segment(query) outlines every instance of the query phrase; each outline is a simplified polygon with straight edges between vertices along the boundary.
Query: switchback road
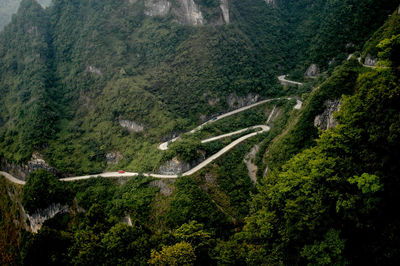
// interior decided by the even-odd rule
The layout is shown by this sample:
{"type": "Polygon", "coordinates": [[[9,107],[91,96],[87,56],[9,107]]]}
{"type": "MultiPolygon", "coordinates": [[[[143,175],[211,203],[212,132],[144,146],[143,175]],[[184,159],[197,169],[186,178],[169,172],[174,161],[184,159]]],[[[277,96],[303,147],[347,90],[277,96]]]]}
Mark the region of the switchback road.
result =
{"type": "MultiPolygon", "coordinates": [[[[189,176],[200,170],[242,142],[252,137],[269,131],[270,127],[266,125],[255,125],[257,126],[250,127],[204,140],[201,143],[205,143],[242,133],[251,129],[261,129],[261,130],[247,134],[241,137],[229,144],[218,152],[208,158],[195,167],[180,175],[166,175],[146,173],[127,172],[123,173],[115,172],[107,172],[96,174],[81,176],[62,178],[60,180],[65,182],[69,182],[88,179],[98,177],[110,178],[127,177],[132,177],[140,175],[149,176],[162,179],[175,179],[181,176],[189,176]]],[[[204,127],[205,125],[244,111],[254,107],[271,101],[283,99],[290,100],[294,98],[287,97],[289,98],[277,98],[264,100],[238,109],[219,116],[200,125],[188,133],[194,133],[204,127]]],[[[25,185],[25,181],[19,179],[8,173],[0,171],[0,174],[13,183],[21,185],[25,185]]],[[[166,150],[168,147],[168,143],[176,141],[178,138],[173,139],[168,142],[162,143],[159,147],[160,150],[166,150]]],[[[302,101],[298,100],[293,109],[300,109],[302,105],[302,101]]]]}

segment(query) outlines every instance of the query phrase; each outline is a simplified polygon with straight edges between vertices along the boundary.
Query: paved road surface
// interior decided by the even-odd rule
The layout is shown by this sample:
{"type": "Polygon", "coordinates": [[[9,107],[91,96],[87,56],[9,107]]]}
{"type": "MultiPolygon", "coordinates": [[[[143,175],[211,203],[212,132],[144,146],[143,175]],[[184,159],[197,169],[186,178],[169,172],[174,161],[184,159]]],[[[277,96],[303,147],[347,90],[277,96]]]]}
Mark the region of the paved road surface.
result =
{"type": "Polygon", "coordinates": [[[190,170],[182,174],[184,176],[188,176],[193,174],[203,168],[216,159],[225,153],[233,148],[238,144],[249,138],[257,135],[261,133],[268,132],[270,129],[270,127],[264,125],[260,125],[260,127],[264,130],[260,131],[251,133],[244,136],[234,141],[215,154],[210,157],[198,165],[190,170]]]}
{"type": "Polygon", "coordinates": [[[201,141],[201,143],[206,143],[210,142],[224,138],[235,135],[242,133],[248,130],[255,129],[260,129],[260,127],[263,131],[263,125],[257,125],[259,126],[255,126],[246,128],[233,132],[221,135],[207,139],[201,141]]]}
{"type": "Polygon", "coordinates": [[[301,86],[304,84],[299,82],[288,80],[286,78],[287,75],[282,75],[278,77],[278,80],[283,84],[289,84],[301,86]]]}
{"type": "Polygon", "coordinates": [[[19,179],[16,178],[8,173],[1,171],[0,172],[0,176],[3,176],[10,181],[17,184],[21,185],[25,185],[25,181],[23,181],[19,179]]]}
{"type": "MultiPolygon", "coordinates": [[[[279,98],[275,98],[263,100],[253,104],[243,107],[227,113],[218,116],[212,119],[207,121],[190,131],[189,133],[193,134],[194,133],[202,129],[207,124],[215,122],[219,120],[250,109],[262,104],[276,100],[285,99],[290,100],[294,98],[289,97],[285,98],[277,97],[279,98]]],[[[181,138],[179,136],[175,138],[160,144],[158,147],[159,150],[167,150],[168,148],[168,144],[176,141],[181,138]]],[[[301,101],[297,100],[297,103],[294,109],[300,109],[302,105],[301,101]]]]}
{"type": "MultiPolygon", "coordinates": [[[[215,154],[211,156],[201,163],[188,171],[182,174],[182,176],[187,176],[191,175],[205,167],[213,161],[221,156],[233,148],[240,143],[252,137],[270,130],[270,127],[265,125],[258,125],[247,128],[208,139],[201,141],[204,143],[230,136],[242,133],[250,129],[261,129],[260,131],[254,132],[241,137],[228,145],[215,154]]],[[[132,177],[137,176],[140,174],[157,178],[165,179],[178,178],[178,175],[165,175],[145,173],[125,172],[126,173],[110,172],[96,174],[64,178],[60,179],[61,181],[68,182],[88,179],[96,177],[112,178],[125,177],[132,177]]],[[[287,97],[289,98],[277,98],[264,100],[251,105],[247,106],[241,108],[219,116],[202,124],[194,129],[190,131],[191,134],[203,128],[205,124],[211,123],[257,106],[272,101],[282,99],[290,100],[294,98],[287,97]]],[[[24,185],[25,181],[20,180],[8,173],[0,171],[0,174],[10,181],[17,184],[24,185]]],[[[163,150],[168,148],[168,141],[159,146],[159,149],[163,150]]],[[[297,103],[294,109],[300,109],[302,105],[301,101],[297,100],[297,103]]],[[[180,138],[178,137],[170,141],[171,143],[180,138]]]]}
{"type": "MultiPolygon", "coordinates": [[[[234,141],[215,154],[208,158],[197,166],[182,174],[182,176],[187,176],[191,175],[205,167],[210,163],[224,154],[233,148],[240,143],[247,139],[262,133],[270,131],[270,127],[263,125],[262,125],[252,127],[254,128],[261,128],[261,131],[251,133],[244,136],[234,141]]],[[[106,178],[129,177],[139,176],[139,173],[131,172],[120,173],[116,172],[108,172],[104,173],[90,175],[80,176],[64,178],[60,179],[61,181],[68,182],[88,179],[101,176],[106,178]]],[[[145,173],[141,175],[164,179],[174,179],[180,177],[177,175],[169,175],[151,174],[145,173]]],[[[0,172],[0,174],[6,177],[11,182],[23,185],[25,184],[25,181],[20,180],[5,172],[0,172]]]]}

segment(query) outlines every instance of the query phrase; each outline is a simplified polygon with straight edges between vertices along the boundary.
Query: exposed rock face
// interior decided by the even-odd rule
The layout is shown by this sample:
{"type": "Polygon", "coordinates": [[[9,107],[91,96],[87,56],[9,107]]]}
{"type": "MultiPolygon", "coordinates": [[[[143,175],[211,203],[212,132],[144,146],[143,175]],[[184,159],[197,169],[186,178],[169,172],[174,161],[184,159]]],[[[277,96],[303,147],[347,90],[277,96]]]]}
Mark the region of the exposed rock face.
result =
{"type": "Polygon", "coordinates": [[[10,173],[17,178],[22,180],[25,181],[29,173],[29,170],[27,165],[16,165],[18,164],[8,162],[6,159],[2,158],[1,163],[1,170],[10,173]]]}
{"type": "Polygon", "coordinates": [[[141,125],[136,123],[136,122],[128,120],[120,120],[119,122],[121,126],[125,128],[130,132],[136,132],[134,133],[143,132],[144,130],[144,126],[141,125]]]}
{"type": "Polygon", "coordinates": [[[191,167],[190,163],[184,162],[179,161],[176,157],[171,160],[167,162],[163,165],[160,167],[159,172],[160,174],[171,175],[180,174],[185,172],[191,169],[191,167]]]}
{"type": "Polygon", "coordinates": [[[31,159],[27,164],[30,172],[32,172],[39,169],[44,169],[50,172],[56,173],[56,170],[46,163],[42,156],[37,152],[34,152],[31,159]]]}
{"type": "Polygon", "coordinates": [[[221,98],[210,98],[212,99],[208,99],[208,103],[210,106],[214,107],[219,103],[220,99],[221,98]]]}
{"type": "Polygon", "coordinates": [[[163,142],[168,141],[175,138],[179,136],[182,132],[173,132],[169,133],[169,134],[162,137],[161,137],[160,141],[163,142]]]}
{"type": "Polygon", "coordinates": [[[121,223],[125,224],[129,226],[132,226],[132,221],[130,215],[127,215],[121,219],[121,223]]]}
{"type": "MultiPolygon", "coordinates": [[[[193,26],[200,26],[206,24],[206,21],[202,12],[200,9],[199,5],[196,4],[194,0],[144,0],[144,8],[145,6],[144,14],[148,16],[166,16],[171,13],[173,14],[177,22],[181,24],[193,26]]],[[[215,25],[230,24],[230,17],[229,0],[220,0],[219,10],[220,8],[220,18],[216,21],[209,21],[209,24],[215,25]]],[[[136,3],[138,0],[128,0],[132,3],[136,3]]]]}
{"type": "Polygon", "coordinates": [[[220,7],[222,14],[224,20],[226,24],[229,24],[230,22],[229,5],[229,4],[228,0],[220,0],[220,7]]]}
{"type": "Polygon", "coordinates": [[[47,208],[43,210],[39,210],[35,213],[31,215],[30,215],[25,212],[26,217],[29,221],[29,225],[31,232],[36,233],[40,230],[42,226],[45,221],[52,218],[56,215],[60,213],[65,213],[69,212],[69,208],[68,205],[62,205],[58,203],[57,204],[53,204],[51,205],[47,208]]]}
{"type": "Polygon", "coordinates": [[[85,72],[87,72],[92,73],[97,75],[102,76],[102,73],[100,69],[99,69],[94,66],[88,65],[86,68],[85,72]]]}
{"type": "Polygon", "coordinates": [[[315,64],[311,64],[307,70],[305,74],[306,77],[310,78],[314,78],[318,76],[320,72],[319,67],[315,64]]]}
{"type": "Polygon", "coordinates": [[[250,178],[253,182],[255,185],[257,182],[257,176],[256,176],[258,168],[253,162],[255,158],[257,153],[259,150],[259,146],[257,145],[255,145],[251,150],[244,158],[244,162],[246,165],[248,169],[249,176],[250,178]]]}
{"type": "Polygon", "coordinates": [[[152,16],[166,16],[169,12],[171,7],[171,3],[169,1],[165,0],[145,0],[144,4],[145,6],[145,12],[144,10],[145,15],[152,16]]]}
{"type": "Polygon", "coordinates": [[[34,152],[32,155],[31,159],[27,162],[27,164],[22,165],[18,165],[14,163],[9,163],[5,158],[1,159],[1,165],[0,169],[13,174],[16,178],[26,181],[26,179],[30,173],[36,170],[40,169],[44,169],[57,175],[61,174],[54,168],[47,164],[43,158],[38,152],[34,152]]]}
{"type": "Polygon", "coordinates": [[[119,162],[123,157],[123,155],[118,151],[112,151],[106,154],[107,165],[108,164],[118,164],[119,162]]]}
{"type": "Polygon", "coordinates": [[[277,6],[276,0],[265,0],[266,3],[271,5],[275,7],[277,6]]]}
{"type": "Polygon", "coordinates": [[[239,108],[244,106],[249,105],[258,101],[259,99],[259,95],[257,94],[249,94],[245,97],[239,97],[235,94],[230,94],[227,98],[227,102],[230,108],[239,108]]]}
{"type": "Polygon", "coordinates": [[[154,187],[158,187],[160,189],[160,193],[165,196],[168,196],[172,194],[173,190],[170,186],[170,184],[175,182],[175,180],[166,180],[161,179],[159,180],[155,180],[151,182],[150,181],[150,186],[154,187]]]}
{"type": "Polygon", "coordinates": [[[364,64],[368,66],[376,66],[377,62],[378,64],[378,59],[373,57],[369,54],[368,54],[365,59],[365,60],[364,64]]]}
{"type": "Polygon", "coordinates": [[[328,100],[325,104],[326,108],[322,114],[315,117],[314,124],[314,126],[319,128],[323,130],[326,130],[330,128],[336,127],[337,123],[333,116],[334,112],[338,111],[340,107],[341,103],[339,99],[335,100],[332,100],[334,101],[328,100]]]}
{"type": "Polygon", "coordinates": [[[187,25],[198,26],[206,24],[205,23],[205,19],[204,21],[203,15],[199,8],[194,1],[195,0],[177,0],[175,1],[179,3],[177,5],[174,9],[173,7],[173,12],[177,18],[179,23],[187,25]]]}

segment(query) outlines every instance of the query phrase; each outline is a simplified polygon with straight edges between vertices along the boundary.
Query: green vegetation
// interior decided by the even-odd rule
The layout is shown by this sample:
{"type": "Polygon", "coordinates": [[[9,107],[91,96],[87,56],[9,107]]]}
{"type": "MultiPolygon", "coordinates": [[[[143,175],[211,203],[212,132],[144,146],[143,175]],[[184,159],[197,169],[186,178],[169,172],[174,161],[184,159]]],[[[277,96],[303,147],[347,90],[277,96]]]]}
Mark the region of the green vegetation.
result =
{"type": "MultiPolygon", "coordinates": [[[[11,20],[12,15],[16,13],[21,1],[17,0],[2,0],[0,3],[0,30],[2,30],[11,20]]],[[[38,0],[37,2],[43,6],[45,7],[50,5],[51,0],[38,0]]]]}
{"type": "Polygon", "coordinates": [[[391,18],[385,22],[384,26],[383,26],[373,34],[373,36],[368,40],[364,46],[362,55],[364,59],[368,54],[377,58],[379,50],[377,46],[382,40],[392,38],[392,37],[400,32],[400,15],[398,12],[398,8],[391,16],[391,18]]]}
{"type": "MultiPolygon", "coordinates": [[[[362,72],[357,65],[352,67],[358,71],[355,79],[343,79],[342,88],[352,88],[354,92],[348,91],[349,96],[342,96],[343,103],[337,115],[339,125],[322,133],[313,146],[300,152],[282,166],[281,170],[273,171],[263,179],[258,188],[259,192],[254,198],[252,214],[247,218],[243,231],[234,235],[229,242],[218,244],[218,259],[232,263],[256,265],[265,264],[320,264],[324,265],[363,264],[390,264],[395,262],[399,255],[397,248],[393,248],[399,240],[396,236],[400,217],[392,211],[398,199],[397,191],[400,184],[396,181],[400,170],[396,163],[400,144],[399,135],[399,108],[400,94],[398,64],[395,59],[391,64],[392,68],[381,69],[362,72]],[[232,246],[238,247],[239,255],[229,250],[232,246]]],[[[382,41],[379,47],[385,50],[379,54],[385,58],[398,58],[397,38],[393,37],[382,41]]],[[[327,88],[342,69],[319,89],[327,88]]]]}
{"type": "Polygon", "coordinates": [[[315,63],[324,70],[332,71],[334,67],[340,65],[346,58],[348,54],[361,49],[365,42],[385,21],[388,15],[398,6],[398,2],[390,0],[375,1],[371,0],[354,0],[332,1],[316,0],[318,1],[303,1],[289,0],[282,2],[288,10],[286,18],[286,29],[289,33],[288,40],[288,56],[292,61],[293,77],[300,80],[304,78],[304,74],[307,68],[311,63],[315,63]]]}
{"type": "Polygon", "coordinates": [[[212,201],[199,187],[197,182],[191,178],[187,177],[180,177],[175,185],[177,190],[173,195],[169,210],[166,217],[166,221],[167,225],[175,229],[185,223],[195,220],[205,225],[205,227],[219,235],[227,234],[230,232],[231,226],[228,221],[226,216],[218,209],[212,201]]]}
{"type": "Polygon", "coordinates": [[[162,163],[177,156],[179,160],[189,162],[208,157],[214,154],[235,140],[252,132],[258,131],[261,129],[251,129],[235,135],[218,140],[206,143],[201,143],[201,140],[229,133],[253,126],[266,124],[269,116],[274,108],[284,107],[283,113],[286,115],[291,112],[296,100],[276,100],[231,116],[205,125],[202,129],[194,133],[188,133],[183,135],[182,138],[168,145],[168,151],[163,155],[162,163]]]}
{"type": "MultiPolygon", "coordinates": [[[[202,145],[201,139],[265,122],[274,106],[278,115],[271,122],[271,131],[248,139],[194,175],[166,181],[142,176],[131,178],[106,179],[101,177],[69,183],[59,181],[52,174],[42,170],[32,173],[22,190],[0,179],[0,251],[2,264],[113,265],[344,265],[394,265],[400,256],[400,214],[396,211],[399,200],[400,116],[400,74],[398,14],[393,14],[358,54],[364,55],[375,48],[381,64],[374,68],[365,68],[354,58],[341,62],[346,53],[359,48],[397,3],[393,1],[354,0],[338,1],[278,1],[275,8],[262,1],[231,1],[232,25],[191,27],[175,23],[173,15],[162,18],[143,16],[143,1],[130,4],[126,1],[73,1],[55,0],[53,6],[44,10],[34,1],[24,0],[19,13],[0,35],[0,155],[13,162],[26,162],[34,150],[44,154],[48,162],[65,173],[85,173],[125,167],[141,171],[152,171],[165,160],[174,157],[189,161],[214,152],[241,135],[202,145]],[[303,109],[293,111],[294,101],[277,101],[215,123],[173,144],[167,152],[157,151],[156,146],[165,137],[192,129],[200,120],[230,109],[227,98],[245,97],[251,93],[266,97],[288,95],[300,93],[304,102],[303,109]],[[319,86],[310,92],[310,87],[282,89],[276,82],[277,70],[299,72],[312,61],[320,64],[327,72],[314,82],[319,86]],[[20,200],[29,214],[55,203],[69,204],[69,212],[59,214],[45,222],[37,234],[20,233],[24,224],[18,211],[20,200]],[[323,131],[314,128],[314,118],[326,109],[325,101],[338,99],[342,102],[335,116],[338,126],[323,131]],[[253,162],[259,167],[256,179],[251,180],[242,158],[256,145],[260,146],[253,162]],[[109,151],[120,151],[125,157],[116,165],[107,165],[105,158],[109,151]],[[119,124],[123,120],[134,121],[138,126],[130,132],[119,124]],[[333,56],[337,61],[328,68],[327,63],[333,56]]],[[[216,1],[197,1],[211,17],[216,1]]]]}
{"type": "Polygon", "coordinates": [[[164,246],[160,252],[154,251],[152,252],[151,259],[149,262],[150,265],[193,265],[195,261],[196,257],[193,248],[190,244],[185,242],[181,242],[172,246],[165,247],[164,246]]]}
{"type": "Polygon", "coordinates": [[[314,144],[314,140],[318,135],[318,130],[314,125],[314,119],[317,115],[321,114],[326,107],[324,103],[328,100],[334,100],[339,99],[343,95],[348,95],[353,93],[354,87],[359,73],[362,69],[358,62],[354,58],[335,70],[331,77],[313,91],[305,102],[300,114],[293,114],[289,123],[288,129],[278,136],[269,147],[265,158],[270,169],[275,169],[279,170],[282,165],[294,155],[304,149],[314,144]]]}
{"type": "Polygon", "coordinates": [[[11,162],[23,163],[30,159],[33,151],[39,151],[51,165],[63,173],[72,174],[95,173],[107,169],[124,168],[137,171],[155,171],[163,157],[154,147],[172,133],[184,132],[198,124],[201,117],[210,117],[229,109],[228,96],[245,97],[256,94],[264,98],[292,94],[292,90],[283,91],[277,80],[278,71],[286,73],[298,67],[304,70],[310,56],[323,67],[331,58],[348,51],[344,48],[348,42],[358,45],[381,23],[397,4],[395,0],[375,1],[350,0],[338,2],[314,1],[282,1],[274,8],[262,1],[229,1],[231,25],[212,25],[221,15],[218,1],[196,1],[211,24],[203,27],[191,27],[178,24],[172,14],[165,17],[145,17],[143,1],[74,1],[56,0],[45,10],[33,0],[23,0],[16,16],[0,35],[0,92],[3,96],[0,100],[0,156],[11,162]],[[125,158],[116,165],[107,165],[106,156],[111,151],[120,151],[125,158]],[[121,120],[130,120],[143,127],[143,132],[130,132],[119,125],[121,120]]]}
{"type": "Polygon", "coordinates": [[[37,170],[29,175],[26,183],[23,189],[23,194],[22,203],[26,211],[31,214],[35,213],[35,211],[47,208],[52,204],[60,203],[61,204],[66,204],[70,203],[71,199],[71,195],[70,191],[66,188],[64,184],[60,181],[52,174],[44,170],[37,170]]]}
{"type": "Polygon", "coordinates": [[[16,265],[20,263],[19,256],[20,241],[23,229],[22,226],[24,219],[18,205],[21,201],[22,193],[22,189],[20,186],[12,184],[6,180],[3,176],[0,176],[0,265],[16,265]]]}

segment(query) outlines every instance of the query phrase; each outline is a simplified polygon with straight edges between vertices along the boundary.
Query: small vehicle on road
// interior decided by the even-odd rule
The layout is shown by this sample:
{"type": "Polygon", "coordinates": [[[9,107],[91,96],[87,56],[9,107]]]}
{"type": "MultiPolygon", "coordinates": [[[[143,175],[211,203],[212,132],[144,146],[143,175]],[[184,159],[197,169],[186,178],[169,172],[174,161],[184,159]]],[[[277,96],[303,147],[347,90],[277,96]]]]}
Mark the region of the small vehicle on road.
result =
{"type": "Polygon", "coordinates": [[[118,173],[122,174],[126,172],[124,170],[120,170],[119,169],[118,173]]]}

